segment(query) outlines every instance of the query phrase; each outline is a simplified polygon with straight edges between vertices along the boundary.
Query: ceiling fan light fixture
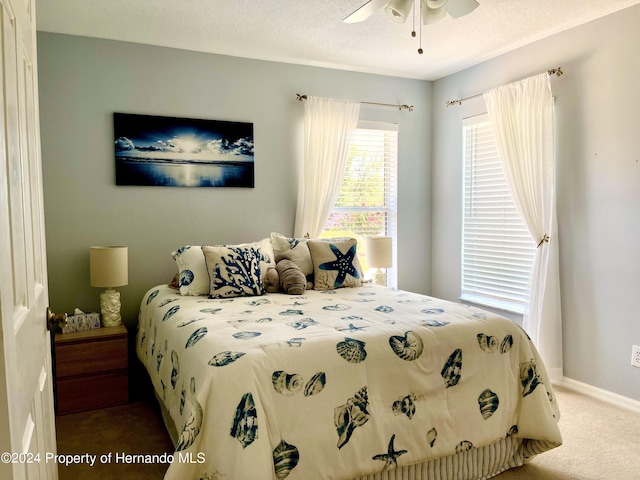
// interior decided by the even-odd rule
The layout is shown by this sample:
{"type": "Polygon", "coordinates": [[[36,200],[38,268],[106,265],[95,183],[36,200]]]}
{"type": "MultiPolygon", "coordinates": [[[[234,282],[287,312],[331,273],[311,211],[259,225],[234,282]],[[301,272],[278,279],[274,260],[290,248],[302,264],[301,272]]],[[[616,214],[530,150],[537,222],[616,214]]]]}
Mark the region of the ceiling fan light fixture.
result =
{"type": "Polygon", "coordinates": [[[426,7],[430,9],[438,9],[442,7],[449,2],[447,1],[449,0],[423,0],[423,8],[426,7]]]}
{"type": "Polygon", "coordinates": [[[444,7],[433,8],[428,6],[425,9],[425,5],[423,5],[421,11],[421,20],[423,25],[428,25],[436,22],[444,18],[447,13],[444,7]]]}
{"type": "Polygon", "coordinates": [[[388,16],[395,21],[400,23],[404,23],[413,5],[413,0],[390,0],[385,9],[388,16]]]}
{"type": "Polygon", "coordinates": [[[479,3],[475,0],[450,0],[445,7],[446,12],[453,18],[459,18],[466,15],[470,13],[478,7],[479,3]]]}
{"type": "Polygon", "coordinates": [[[419,44],[418,53],[422,55],[422,25],[428,25],[439,21],[449,15],[453,18],[458,18],[467,15],[477,8],[479,4],[477,0],[368,0],[343,20],[346,23],[354,23],[362,21],[374,14],[377,10],[384,7],[387,14],[391,19],[399,23],[404,23],[413,8],[413,29],[411,34],[414,39],[419,31],[419,44]]]}

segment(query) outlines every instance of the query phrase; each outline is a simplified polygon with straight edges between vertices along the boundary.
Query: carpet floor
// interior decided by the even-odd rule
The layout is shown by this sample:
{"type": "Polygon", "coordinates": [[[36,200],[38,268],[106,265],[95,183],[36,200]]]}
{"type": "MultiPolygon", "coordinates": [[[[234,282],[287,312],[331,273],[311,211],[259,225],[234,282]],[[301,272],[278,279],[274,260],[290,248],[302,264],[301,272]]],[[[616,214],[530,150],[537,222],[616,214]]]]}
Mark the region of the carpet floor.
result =
{"type": "MultiPolygon", "coordinates": [[[[561,412],[560,428],[563,436],[563,446],[535,457],[529,464],[503,473],[495,478],[501,480],[640,480],[640,414],[602,402],[558,386],[556,391],[561,412]]],[[[157,405],[152,400],[135,402],[122,406],[57,417],[58,453],[66,455],[83,454],[96,455],[95,465],[90,466],[88,457],[81,458],[79,463],[66,466],[59,464],[59,480],[75,480],[112,479],[161,480],[168,465],[157,461],[149,464],[129,463],[123,454],[159,455],[172,452],[172,446],[163,424],[157,405]]]]}

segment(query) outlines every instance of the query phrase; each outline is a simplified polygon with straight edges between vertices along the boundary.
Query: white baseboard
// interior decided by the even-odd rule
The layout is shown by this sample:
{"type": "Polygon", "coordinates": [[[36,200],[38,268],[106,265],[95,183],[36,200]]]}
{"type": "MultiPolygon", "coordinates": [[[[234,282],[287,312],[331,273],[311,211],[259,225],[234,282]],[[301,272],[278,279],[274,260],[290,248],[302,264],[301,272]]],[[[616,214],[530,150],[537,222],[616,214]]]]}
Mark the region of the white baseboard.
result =
{"type": "Polygon", "coordinates": [[[630,398],[571,379],[564,376],[560,381],[553,381],[553,383],[566,388],[591,397],[632,411],[640,414],[640,401],[635,400],[630,398]]]}

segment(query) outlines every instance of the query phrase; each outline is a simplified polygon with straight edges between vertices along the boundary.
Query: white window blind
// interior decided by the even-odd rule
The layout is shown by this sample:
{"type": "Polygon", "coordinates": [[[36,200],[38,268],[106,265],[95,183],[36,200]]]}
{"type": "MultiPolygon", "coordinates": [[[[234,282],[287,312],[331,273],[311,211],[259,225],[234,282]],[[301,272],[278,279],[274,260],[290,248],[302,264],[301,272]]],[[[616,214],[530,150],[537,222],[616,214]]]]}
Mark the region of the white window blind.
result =
{"type": "Polygon", "coordinates": [[[367,276],[365,237],[383,235],[392,237],[393,253],[393,267],[387,270],[387,286],[397,287],[396,265],[397,225],[397,144],[398,134],[397,125],[372,122],[360,122],[354,136],[340,193],[321,234],[322,237],[333,237],[350,236],[358,239],[358,257],[367,276]]]}
{"type": "Polygon", "coordinates": [[[514,204],[506,183],[505,177],[487,115],[482,115],[464,120],[464,164],[462,276],[461,299],[475,303],[522,314],[528,301],[527,289],[535,254],[535,245],[514,204]]]}

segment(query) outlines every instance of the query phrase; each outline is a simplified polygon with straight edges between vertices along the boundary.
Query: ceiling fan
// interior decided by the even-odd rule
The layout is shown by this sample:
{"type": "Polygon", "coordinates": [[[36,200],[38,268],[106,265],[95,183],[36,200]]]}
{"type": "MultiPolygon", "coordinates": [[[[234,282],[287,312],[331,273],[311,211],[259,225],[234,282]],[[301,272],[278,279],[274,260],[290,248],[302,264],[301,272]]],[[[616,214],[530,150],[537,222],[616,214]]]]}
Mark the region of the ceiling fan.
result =
{"type": "Polygon", "coordinates": [[[467,15],[480,5],[476,0],[369,0],[345,18],[344,17],[343,22],[351,24],[361,22],[365,20],[381,9],[384,8],[388,16],[397,22],[401,23],[405,22],[415,2],[414,19],[414,26],[411,35],[416,37],[415,26],[415,18],[418,13],[420,17],[419,27],[420,35],[420,45],[418,49],[419,54],[423,54],[421,33],[422,25],[426,25],[437,22],[448,14],[454,18],[458,18],[467,15]]]}
{"type": "Polygon", "coordinates": [[[342,20],[346,23],[355,23],[363,21],[367,19],[377,11],[384,8],[389,17],[398,22],[403,23],[408,16],[415,2],[420,4],[416,6],[416,13],[420,12],[421,24],[427,25],[435,22],[443,18],[448,14],[454,18],[459,18],[472,12],[480,4],[475,0],[369,0],[348,16],[342,20]]]}

